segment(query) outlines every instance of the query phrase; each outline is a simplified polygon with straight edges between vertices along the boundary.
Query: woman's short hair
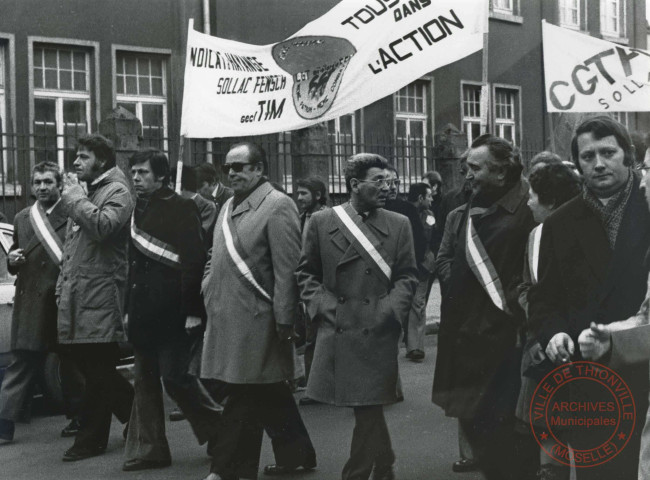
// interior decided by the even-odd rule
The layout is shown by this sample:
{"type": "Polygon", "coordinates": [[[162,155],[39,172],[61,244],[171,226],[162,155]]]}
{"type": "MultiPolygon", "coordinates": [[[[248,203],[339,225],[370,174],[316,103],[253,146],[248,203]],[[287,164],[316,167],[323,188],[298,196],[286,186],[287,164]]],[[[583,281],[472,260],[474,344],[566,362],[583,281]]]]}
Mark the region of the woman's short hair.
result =
{"type": "Polygon", "coordinates": [[[553,206],[554,210],[580,193],[581,189],[581,182],[577,174],[565,165],[552,163],[542,166],[532,172],[528,179],[530,186],[538,197],[540,203],[547,206],[553,206]]]}

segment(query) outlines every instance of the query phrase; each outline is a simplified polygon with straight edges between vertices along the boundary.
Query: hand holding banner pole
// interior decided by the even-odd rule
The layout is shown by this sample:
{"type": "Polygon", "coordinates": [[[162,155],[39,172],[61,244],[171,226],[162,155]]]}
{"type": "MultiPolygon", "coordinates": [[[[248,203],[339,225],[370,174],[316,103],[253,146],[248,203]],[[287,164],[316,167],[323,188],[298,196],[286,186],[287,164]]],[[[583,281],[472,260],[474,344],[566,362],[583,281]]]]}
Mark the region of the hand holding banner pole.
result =
{"type": "Polygon", "coordinates": [[[181,182],[183,170],[183,164],[184,144],[185,136],[181,134],[179,144],[179,149],[177,165],[177,169],[175,185],[175,192],[179,194],[181,193],[181,182]]]}

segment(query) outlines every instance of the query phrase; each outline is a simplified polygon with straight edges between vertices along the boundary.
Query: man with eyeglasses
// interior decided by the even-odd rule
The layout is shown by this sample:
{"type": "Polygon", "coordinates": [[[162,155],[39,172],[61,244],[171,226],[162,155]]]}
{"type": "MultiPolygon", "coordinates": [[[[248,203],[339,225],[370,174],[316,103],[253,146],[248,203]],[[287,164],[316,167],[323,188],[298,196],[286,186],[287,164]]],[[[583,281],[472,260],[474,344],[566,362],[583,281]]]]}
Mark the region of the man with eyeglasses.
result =
{"type": "Polygon", "coordinates": [[[225,382],[228,395],[224,410],[222,428],[216,442],[209,447],[213,459],[207,480],[232,480],[242,478],[257,479],[263,432],[265,428],[271,437],[277,464],[265,467],[267,475],[289,473],[301,467],[306,470],[316,468],[316,458],[314,449],[287,382],[295,378],[294,365],[294,326],[299,300],[295,272],[298,262],[301,241],[298,211],[292,199],[273,188],[264,176],[267,166],[265,153],[258,145],[246,142],[234,145],[226,156],[222,171],[227,175],[235,195],[223,205],[216,223],[211,256],[205,270],[202,288],[207,314],[207,322],[201,366],[201,378],[225,382]]]}
{"type": "Polygon", "coordinates": [[[408,315],[417,282],[417,270],[410,227],[406,217],[384,210],[390,187],[386,160],[377,154],[361,153],[353,156],[348,160],[345,171],[346,185],[351,198],[349,203],[314,213],[309,224],[297,273],[302,298],[310,316],[318,327],[315,352],[306,394],[317,401],[354,408],[355,422],[349,459],[343,469],[342,480],[367,480],[373,471],[373,480],[394,480],[393,464],[395,460],[382,406],[398,401],[398,344],[402,325],[408,315]]]}
{"type": "MultiPolygon", "coordinates": [[[[625,126],[608,116],[598,116],[586,120],[578,126],[571,143],[572,157],[584,180],[583,192],[545,219],[540,245],[538,283],[529,290],[529,322],[540,327],[538,339],[550,361],[557,365],[573,360],[593,359],[606,363],[607,358],[589,347],[590,341],[602,331],[614,329],[617,321],[634,316],[639,311],[647,291],[648,269],[645,261],[650,241],[650,215],[643,195],[640,177],[632,170],[635,149],[625,126]]],[[[644,417],[637,413],[634,429],[625,447],[611,460],[591,468],[576,468],[577,479],[613,478],[624,479],[647,478],[647,474],[638,476],[640,443],[644,417]]],[[[617,367],[616,371],[630,388],[638,412],[646,411],[648,404],[648,363],[634,363],[617,367]]],[[[591,443],[593,433],[572,429],[569,441],[574,448],[583,448],[591,443]]],[[[579,389],[569,386],[568,393],[572,400],[581,398],[579,389]]]]}
{"type": "MultiPolygon", "coordinates": [[[[403,215],[407,217],[411,226],[416,261],[420,271],[425,270],[423,263],[428,245],[424,226],[416,206],[407,201],[403,200],[399,197],[399,191],[400,181],[397,170],[394,166],[388,164],[387,168],[386,179],[388,186],[388,194],[384,209],[403,215]]],[[[404,323],[404,339],[405,343],[408,336],[408,316],[404,323]]]]}

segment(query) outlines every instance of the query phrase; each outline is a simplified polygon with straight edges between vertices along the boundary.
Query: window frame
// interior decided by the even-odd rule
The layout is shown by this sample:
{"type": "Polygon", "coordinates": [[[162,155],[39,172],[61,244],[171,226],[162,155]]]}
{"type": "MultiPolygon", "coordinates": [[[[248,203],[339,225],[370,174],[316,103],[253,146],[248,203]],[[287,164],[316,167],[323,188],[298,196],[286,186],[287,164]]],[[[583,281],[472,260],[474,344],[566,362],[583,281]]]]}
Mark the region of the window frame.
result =
{"type": "Polygon", "coordinates": [[[112,91],[112,107],[116,108],[119,103],[136,103],[136,116],[140,121],[144,132],[144,118],[142,112],[143,104],[162,105],[163,119],[163,142],[162,149],[169,154],[169,142],[170,122],[169,109],[171,101],[170,97],[172,90],[170,87],[169,74],[171,68],[172,50],[168,49],[144,47],[129,45],[111,44],[111,50],[112,72],[111,71],[112,91]],[[163,96],[151,95],[117,93],[117,63],[119,54],[126,54],[131,56],[149,58],[157,57],[162,60],[162,84],[163,96]]]}
{"type": "MultiPolygon", "coordinates": [[[[427,157],[426,153],[427,145],[427,134],[430,117],[428,108],[427,107],[431,93],[427,91],[431,86],[431,79],[428,77],[422,77],[410,83],[393,94],[394,117],[393,118],[393,130],[395,142],[395,150],[394,154],[396,161],[401,161],[405,158],[410,159],[405,165],[406,171],[399,169],[399,165],[395,165],[399,172],[403,176],[402,180],[405,182],[405,186],[418,181],[418,176],[421,176],[427,169],[427,157]],[[422,112],[411,112],[398,110],[400,92],[405,89],[414,84],[420,84],[422,93],[422,112]],[[400,138],[412,140],[414,137],[410,134],[411,128],[411,122],[418,122],[422,123],[422,144],[419,146],[412,145],[411,142],[406,142],[404,156],[399,154],[400,144],[399,146],[400,138]],[[418,160],[422,163],[420,174],[417,170],[417,164],[415,165],[415,173],[411,174],[411,162],[412,154],[411,150],[415,148],[421,149],[423,152],[417,154],[418,160]],[[406,121],[406,138],[398,137],[398,131],[397,127],[398,121],[406,121]]],[[[407,94],[406,99],[410,98],[407,94]]]]}
{"type": "Polygon", "coordinates": [[[582,30],[582,25],[583,19],[582,8],[583,4],[582,0],[558,0],[558,22],[560,26],[570,29],[579,31],[582,30]],[[565,12],[570,11],[574,10],[571,6],[567,8],[566,2],[567,3],[571,1],[576,1],[576,6],[575,11],[577,12],[577,23],[566,22],[565,12]]]}
{"type": "MultiPolygon", "coordinates": [[[[357,136],[357,111],[351,113],[342,115],[327,121],[328,134],[327,134],[329,143],[332,148],[331,153],[332,158],[331,167],[329,174],[329,182],[330,186],[335,186],[339,184],[339,179],[344,177],[345,160],[351,155],[356,154],[358,145],[357,136]],[[351,134],[341,132],[341,118],[348,117],[351,119],[351,134]],[[329,132],[330,122],[334,122],[334,132],[329,132]],[[343,137],[351,135],[350,141],[344,140],[343,137]],[[348,143],[351,148],[351,153],[347,151],[348,143]]],[[[335,193],[343,193],[338,191],[335,193]]]]}
{"type": "Polygon", "coordinates": [[[100,92],[99,81],[99,42],[62,38],[35,36],[28,36],[28,65],[30,146],[35,155],[35,98],[57,98],[56,120],[57,137],[56,142],[57,158],[60,168],[65,168],[65,139],[63,135],[65,128],[64,124],[59,122],[63,117],[63,100],[86,100],[87,132],[92,132],[92,125],[101,118],[100,92]],[[86,64],[88,68],[87,93],[82,93],[74,91],[49,89],[43,88],[36,89],[34,76],[35,62],[35,48],[41,45],[57,49],[62,48],[83,51],[86,55],[86,64]]]}
{"type": "MultiPolygon", "coordinates": [[[[482,86],[481,82],[469,81],[461,80],[460,99],[460,115],[461,117],[460,121],[461,129],[465,134],[469,145],[471,145],[474,139],[471,135],[471,129],[465,129],[465,124],[475,124],[479,126],[479,131],[481,128],[481,114],[480,110],[482,102],[481,99],[481,90],[482,86]],[[474,117],[470,116],[465,116],[464,102],[465,102],[464,92],[466,86],[475,88],[479,90],[478,112],[478,116],[474,117]]],[[[480,132],[481,134],[485,132],[480,132]]]]}
{"type": "Polygon", "coordinates": [[[614,39],[619,40],[627,38],[627,0],[600,0],[599,5],[600,32],[602,37],[605,39],[614,39]],[[608,9],[603,7],[610,3],[614,3],[615,2],[617,6],[617,16],[613,17],[608,14],[608,9]],[[616,31],[609,29],[608,21],[614,18],[616,18],[616,31]]]}
{"type": "Polygon", "coordinates": [[[511,125],[513,128],[513,144],[516,145],[520,144],[521,130],[522,109],[521,102],[521,87],[516,85],[500,84],[496,83],[492,85],[491,95],[492,103],[490,112],[492,116],[495,135],[505,138],[502,134],[502,130],[499,126],[511,125]],[[505,90],[514,93],[513,104],[512,108],[514,117],[512,120],[508,119],[499,119],[497,116],[496,95],[498,90],[505,90]]]}

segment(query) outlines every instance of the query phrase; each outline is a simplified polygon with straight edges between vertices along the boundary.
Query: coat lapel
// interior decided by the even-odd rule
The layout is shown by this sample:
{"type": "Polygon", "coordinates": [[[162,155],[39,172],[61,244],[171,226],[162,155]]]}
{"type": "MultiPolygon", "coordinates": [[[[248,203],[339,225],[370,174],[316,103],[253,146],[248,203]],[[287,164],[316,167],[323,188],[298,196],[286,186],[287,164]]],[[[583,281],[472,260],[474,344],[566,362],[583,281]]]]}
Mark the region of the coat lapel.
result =
{"type": "MultiPolygon", "coordinates": [[[[48,216],[47,218],[50,223],[62,241],[65,240],[66,227],[67,223],[67,216],[64,214],[62,204],[59,202],[48,216]]],[[[24,249],[26,255],[28,253],[40,245],[40,241],[33,229],[29,217],[26,218],[31,235],[31,238],[24,249]]]]}

